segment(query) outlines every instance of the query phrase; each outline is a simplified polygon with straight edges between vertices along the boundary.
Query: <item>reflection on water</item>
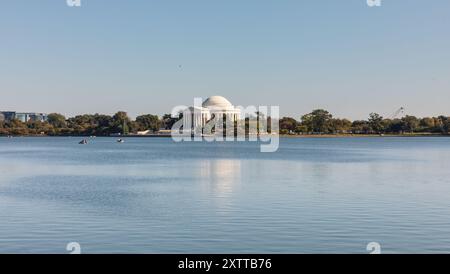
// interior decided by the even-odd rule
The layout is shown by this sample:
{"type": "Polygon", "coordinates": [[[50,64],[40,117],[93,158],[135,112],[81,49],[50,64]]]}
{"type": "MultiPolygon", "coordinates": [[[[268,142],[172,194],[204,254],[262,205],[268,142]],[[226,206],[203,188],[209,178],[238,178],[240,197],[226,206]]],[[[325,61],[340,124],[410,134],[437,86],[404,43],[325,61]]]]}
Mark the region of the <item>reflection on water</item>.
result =
{"type": "Polygon", "coordinates": [[[232,194],[233,190],[236,186],[234,185],[240,182],[241,166],[241,160],[234,160],[224,159],[222,160],[204,160],[200,161],[199,170],[199,177],[205,180],[209,185],[212,192],[227,196],[228,195],[232,194]]]}
{"type": "Polygon", "coordinates": [[[174,143],[169,139],[130,138],[125,144],[118,145],[112,138],[98,138],[85,146],[80,146],[71,138],[0,138],[0,252],[30,253],[65,253],[66,243],[75,241],[81,243],[83,252],[183,253],[281,253],[285,252],[294,253],[366,253],[365,246],[370,242],[379,242],[386,253],[450,252],[450,168],[450,138],[282,139],[278,153],[260,153],[258,143],[174,143]]]}

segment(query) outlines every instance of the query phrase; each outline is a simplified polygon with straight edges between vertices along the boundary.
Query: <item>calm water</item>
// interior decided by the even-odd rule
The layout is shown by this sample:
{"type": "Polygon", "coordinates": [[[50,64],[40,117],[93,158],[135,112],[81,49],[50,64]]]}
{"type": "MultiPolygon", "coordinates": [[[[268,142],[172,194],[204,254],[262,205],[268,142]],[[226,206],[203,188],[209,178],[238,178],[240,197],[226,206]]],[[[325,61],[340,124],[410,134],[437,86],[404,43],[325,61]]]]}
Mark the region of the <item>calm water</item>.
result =
{"type": "Polygon", "coordinates": [[[282,139],[278,153],[260,153],[258,143],[173,143],[171,139],[131,138],[121,145],[111,138],[98,138],[84,146],[78,145],[79,138],[0,138],[0,252],[27,253],[67,253],[65,244],[75,241],[80,243],[83,253],[327,253],[367,253],[366,246],[369,242],[380,242],[384,253],[450,252],[450,138],[406,138],[282,139]]]}

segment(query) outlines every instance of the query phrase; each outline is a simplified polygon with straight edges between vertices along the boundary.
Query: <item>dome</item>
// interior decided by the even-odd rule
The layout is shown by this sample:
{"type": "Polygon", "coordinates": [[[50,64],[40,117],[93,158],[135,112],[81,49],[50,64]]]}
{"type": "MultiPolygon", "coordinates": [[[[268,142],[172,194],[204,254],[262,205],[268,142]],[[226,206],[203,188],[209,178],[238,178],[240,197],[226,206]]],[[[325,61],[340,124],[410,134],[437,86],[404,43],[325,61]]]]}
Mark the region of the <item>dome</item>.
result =
{"type": "Polygon", "coordinates": [[[224,109],[234,108],[233,107],[233,105],[225,98],[221,96],[212,96],[205,100],[202,105],[205,108],[224,109]]]}

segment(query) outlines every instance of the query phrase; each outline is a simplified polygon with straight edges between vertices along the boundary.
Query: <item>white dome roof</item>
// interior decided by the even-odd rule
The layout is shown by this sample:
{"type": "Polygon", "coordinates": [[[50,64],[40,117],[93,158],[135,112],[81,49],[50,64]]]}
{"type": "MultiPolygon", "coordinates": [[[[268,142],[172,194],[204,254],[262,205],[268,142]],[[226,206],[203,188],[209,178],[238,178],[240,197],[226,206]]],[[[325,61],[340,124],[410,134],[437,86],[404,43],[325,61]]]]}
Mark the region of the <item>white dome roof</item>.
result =
{"type": "Polygon", "coordinates": [[[224,109],[234,108],[233,107],[233,105],[225,98],[221,96],[212,96],[205,100],[202,105],[205,108],[224,109]]]}

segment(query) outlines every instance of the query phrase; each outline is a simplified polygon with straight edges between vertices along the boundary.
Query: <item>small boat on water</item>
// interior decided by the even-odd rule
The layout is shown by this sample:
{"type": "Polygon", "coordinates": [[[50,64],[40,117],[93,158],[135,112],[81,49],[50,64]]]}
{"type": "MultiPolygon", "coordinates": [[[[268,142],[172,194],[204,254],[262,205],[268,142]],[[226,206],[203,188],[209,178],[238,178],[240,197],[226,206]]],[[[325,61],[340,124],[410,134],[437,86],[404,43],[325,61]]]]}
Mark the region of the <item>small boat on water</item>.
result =
{"type": "Polygon", "coordinates": [[[119,143],[123,143],[126,141],[123,139],[118,139],[117,142],[119,143]]]}
{"type": "Polygon", "coordinates": [[[88,144],[88,141],[85,139],[84,139],[78,143],[81,144],[83,145],[88,144]]]}

